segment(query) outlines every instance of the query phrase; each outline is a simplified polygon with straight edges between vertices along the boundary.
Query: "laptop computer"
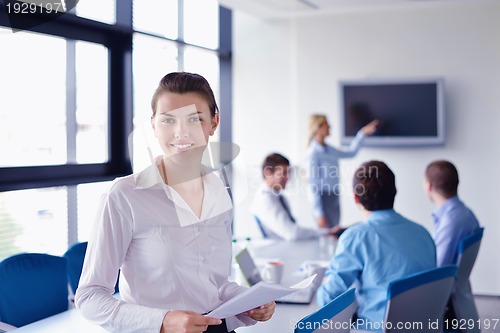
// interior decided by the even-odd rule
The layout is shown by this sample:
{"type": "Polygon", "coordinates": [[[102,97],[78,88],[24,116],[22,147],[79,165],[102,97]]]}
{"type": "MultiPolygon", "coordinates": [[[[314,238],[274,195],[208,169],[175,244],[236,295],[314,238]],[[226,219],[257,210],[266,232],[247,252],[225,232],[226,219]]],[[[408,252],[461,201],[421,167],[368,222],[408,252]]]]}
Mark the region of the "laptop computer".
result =
{"type": "MultiPolygon", "coordinates": [[[[303,289],[300,289],[275,301],[278,303],[301,304],[307,304],[311,303],[317,289],[322,281],[325,271],[324,267],[317,267],[319,268],[313,272],[318,275],[309,286],[303,289]]],[[[251,287],[262,280],[259,270],[248,250],[245,248],[238,253],[235,258],[242,272],[245,279],[251,287]]]]}

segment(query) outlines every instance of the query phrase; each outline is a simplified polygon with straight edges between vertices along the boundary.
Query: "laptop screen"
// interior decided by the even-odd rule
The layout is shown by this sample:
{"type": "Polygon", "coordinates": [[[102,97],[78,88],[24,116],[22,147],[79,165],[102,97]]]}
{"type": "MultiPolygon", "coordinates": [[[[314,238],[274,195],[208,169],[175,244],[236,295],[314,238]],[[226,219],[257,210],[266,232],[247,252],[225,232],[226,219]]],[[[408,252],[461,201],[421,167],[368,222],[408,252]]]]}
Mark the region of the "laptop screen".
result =
{"type": "Polygon", "coordinates": [[[248,284],[252,286],[256,284],[262,280],[258,269],[248,250],[245,248],[238,253],[235,258],[248,284]]]}

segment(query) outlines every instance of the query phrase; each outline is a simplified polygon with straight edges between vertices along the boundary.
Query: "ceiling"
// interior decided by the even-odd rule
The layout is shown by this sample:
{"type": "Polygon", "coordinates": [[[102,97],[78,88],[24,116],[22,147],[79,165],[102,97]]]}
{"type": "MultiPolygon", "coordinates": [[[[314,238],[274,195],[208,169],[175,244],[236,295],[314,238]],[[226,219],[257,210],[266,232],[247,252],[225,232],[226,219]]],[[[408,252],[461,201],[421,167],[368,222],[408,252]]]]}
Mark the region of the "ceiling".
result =
{"type": "Polygon", "coordinates": [[[476,0],[219,0],[220,4],[235,11],[240,11],[245,12],[251,15],[263,18],[287,18],[299,16],[305,16],[357,10],[375,9],[393,6],[402,6],[409,7],[413,5],[443,3],[471,2],[476,0]]]}

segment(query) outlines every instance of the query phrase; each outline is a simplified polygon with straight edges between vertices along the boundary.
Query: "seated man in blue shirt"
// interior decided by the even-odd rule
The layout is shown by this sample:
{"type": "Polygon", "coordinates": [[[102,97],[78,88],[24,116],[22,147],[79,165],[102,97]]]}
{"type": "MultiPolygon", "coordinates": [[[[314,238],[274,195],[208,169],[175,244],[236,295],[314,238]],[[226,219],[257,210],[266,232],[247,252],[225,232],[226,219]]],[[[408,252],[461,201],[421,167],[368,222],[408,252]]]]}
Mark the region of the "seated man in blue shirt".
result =
{"type": "Polygon", "coordinates": [[[439,160],[431,163],[427,166],[425,173],[424,188],[430,199],[437,206],[432,215],[434,220],[435,226],[433,237],[436,245],[437,257],[437,265],[440,266],[452,264],[456,264],[458,257],[458,245],[460,240],[471,234],[479,228],[479,223],[474,214],[459,198],[457,194],[459,180],[458,171],[451,162],[443,160],[439,160]]]}
{"type": "Polygon", "coordinates": [[[343,232],[339,239],[335,255],[331,260],[325,275],[325,279],[317,292],[317,302],[322,306],[329,302],[353,285],[356,287],[356,300],[359,305],[357,316],[358,329],[371,329],[381,327],[385,314],[387,291],[388,284],[394,280],[418,272],[436,267],[436,257],[435,246],[431,236],[424,227],[405,218],[393,210],[394,199],[396,194],[395,177],[393,173],[385,163],[378,161],[370,161],[361,165],[354,174],[353,181],[354,200],[366,219],[363,223],[353,225],[343,232]]]}

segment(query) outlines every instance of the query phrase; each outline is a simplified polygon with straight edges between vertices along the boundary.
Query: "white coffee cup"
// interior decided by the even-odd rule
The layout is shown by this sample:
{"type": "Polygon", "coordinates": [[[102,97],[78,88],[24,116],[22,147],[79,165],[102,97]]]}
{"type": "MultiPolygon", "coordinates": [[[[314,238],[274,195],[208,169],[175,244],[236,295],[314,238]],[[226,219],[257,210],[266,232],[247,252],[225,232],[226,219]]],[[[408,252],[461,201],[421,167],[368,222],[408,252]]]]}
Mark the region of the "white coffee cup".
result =
{"type": "Polygon", "coordinates": [[[278,284],[281,282],[283,274],[284,267],[284,263],[280,261],[268,261],[262,268],[260,272],[260,274],[263,280],[267,282],[272,283],[278,284]]]}

